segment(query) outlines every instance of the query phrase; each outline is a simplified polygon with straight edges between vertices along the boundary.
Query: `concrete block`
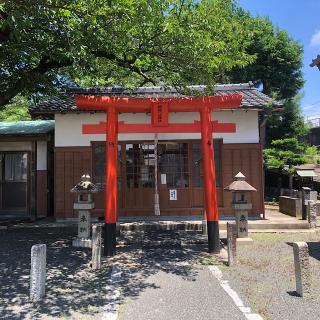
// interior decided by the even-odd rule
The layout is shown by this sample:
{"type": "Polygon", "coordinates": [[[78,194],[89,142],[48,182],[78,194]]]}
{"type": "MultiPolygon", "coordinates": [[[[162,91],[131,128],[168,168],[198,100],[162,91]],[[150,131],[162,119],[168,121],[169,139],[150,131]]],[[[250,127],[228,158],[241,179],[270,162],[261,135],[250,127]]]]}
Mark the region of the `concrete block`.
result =
{"type": "Polygon", "coordinates": [[[302,218],[302,200],[301,198],[297,198],[285,196],[280,196],[279,199],[279,210],[280,212],[288,215],[291,216],[299,218],[302,218]]]}

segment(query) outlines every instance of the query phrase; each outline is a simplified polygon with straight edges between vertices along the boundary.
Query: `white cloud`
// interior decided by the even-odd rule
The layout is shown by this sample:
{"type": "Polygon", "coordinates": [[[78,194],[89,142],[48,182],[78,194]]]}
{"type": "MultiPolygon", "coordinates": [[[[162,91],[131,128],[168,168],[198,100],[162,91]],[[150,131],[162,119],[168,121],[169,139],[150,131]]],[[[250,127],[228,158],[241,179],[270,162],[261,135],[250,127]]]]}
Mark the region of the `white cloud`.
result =
{"type": "Polygon", "coordinates": [[[320,46],[320,30],[317,30],[313,35],[311,39],[310,44],[312,46],[320,46]]]}

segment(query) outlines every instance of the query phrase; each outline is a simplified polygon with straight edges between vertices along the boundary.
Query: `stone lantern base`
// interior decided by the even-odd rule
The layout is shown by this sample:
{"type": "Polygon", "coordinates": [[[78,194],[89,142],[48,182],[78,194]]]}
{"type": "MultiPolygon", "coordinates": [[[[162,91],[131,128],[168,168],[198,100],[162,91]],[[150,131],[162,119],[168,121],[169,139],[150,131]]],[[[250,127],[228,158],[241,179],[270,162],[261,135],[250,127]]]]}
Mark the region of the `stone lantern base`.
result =
{"type": "MultiPolygon", "coordinates": [[[[79,210],[78,213],[78,233],[77,238],[72,241],[72,246],[74,247],[91,248],[92,246],[92,242],[90,238],[91,220],[91,216],[90,211],[86,210],[79,210]]],[[[78,206],[76,207],[79,207],[79,203],[78,206]]]]}

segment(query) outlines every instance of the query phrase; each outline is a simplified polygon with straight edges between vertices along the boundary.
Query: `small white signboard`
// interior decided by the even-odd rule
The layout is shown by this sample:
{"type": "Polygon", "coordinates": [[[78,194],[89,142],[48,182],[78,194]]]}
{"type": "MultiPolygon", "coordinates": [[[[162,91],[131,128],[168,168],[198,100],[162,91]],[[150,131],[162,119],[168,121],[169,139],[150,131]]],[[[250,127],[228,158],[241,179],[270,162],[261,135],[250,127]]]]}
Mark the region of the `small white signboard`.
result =
{"type": "Polygon", "coordinates": [[[169,192],[169,200],[177,200],[177,190],[175,189],[170,189],[169,192]]]}
{"type": "Polygon", "coordinates": [[[166,180],[166,174],[161,174],[161,184],[166,184],[167,183],[166,180]]]}

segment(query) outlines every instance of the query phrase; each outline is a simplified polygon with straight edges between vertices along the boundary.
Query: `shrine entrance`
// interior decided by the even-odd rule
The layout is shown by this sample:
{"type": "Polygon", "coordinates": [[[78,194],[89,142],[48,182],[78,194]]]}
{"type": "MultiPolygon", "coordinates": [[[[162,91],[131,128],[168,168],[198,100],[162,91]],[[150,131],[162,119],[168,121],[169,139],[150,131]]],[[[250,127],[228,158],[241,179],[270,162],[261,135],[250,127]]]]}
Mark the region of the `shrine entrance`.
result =
{"type": "MultiPolygon", "coordinates": [[[[106,122],[94,124],[83,125],[83,133],[106,134],[106,138],[105,203],[104,254],[108,256],[114,256],[116,247],[116,228],[118,195],[117,197],[118,175],[118,133],[152,133],[156,134],[165,133],[201,133],[201,146],[202,152],[204,200],[208,231],[208,248],[211,253],[220,252],[218,205],[217,197],[213,139],[213,132],[235,132],[236,128],[234,123],[220,123],[211,120],[211,113],[213,109],[232,109],[239,108],[243,97],[242,93],[222,96],[155,98],[140,98],[112,96],[101,96],[75,95],[77,108],[85,110],[104,111],[106,115],[106,122]],[[118,113],[137,113],[151,113],[151,124],[137,124],[118,122],[118,113]],[[169,123],[169,113],[175,112],[199,112],[200,120],[193,123],[169,123]]],[[[176,143],[172,146],[168,143],[160,145],[156,149],[149,144],[140,143],[128,145],[128,155],[132,154],[128,164],[129,178],[126,177],[126,189],[152,188],[152,176],[165,180],[185,190],[190,183],[190,178],[186,174],[183,153],[185,149],[184,144],[176,143]],[[152,152],[162,152],[159,157],[162,157],[162,173],[156,174],[158,167],[155,163],[155,159],[159,160],[157,156],[151,156],[152,152]],[[174,172],[169,157],[177,159],[175,166],[180,167],[174,172]],[[139,167],[139,175],[135,174],[139,167]]],[[[170,190],[170,197],[176,197],[175,192],[170,190]]]]}

